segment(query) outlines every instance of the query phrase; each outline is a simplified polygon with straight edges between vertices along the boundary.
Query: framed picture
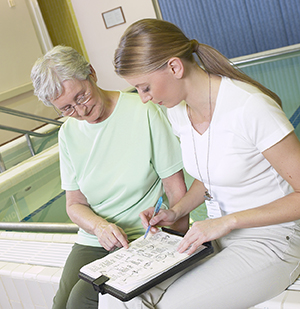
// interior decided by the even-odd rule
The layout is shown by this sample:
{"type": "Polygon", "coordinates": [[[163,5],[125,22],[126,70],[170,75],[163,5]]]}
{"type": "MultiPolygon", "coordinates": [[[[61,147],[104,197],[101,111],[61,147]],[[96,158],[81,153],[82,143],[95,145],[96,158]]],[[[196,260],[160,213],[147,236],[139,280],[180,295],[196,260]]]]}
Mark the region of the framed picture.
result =
{"type": "Polygon", "coordinates": [[[126,23],[122,8],[121,6],[114,9],[102,13],[103,21],[104,19],[105,26],[107,29],[118,25],[126,23]]]}

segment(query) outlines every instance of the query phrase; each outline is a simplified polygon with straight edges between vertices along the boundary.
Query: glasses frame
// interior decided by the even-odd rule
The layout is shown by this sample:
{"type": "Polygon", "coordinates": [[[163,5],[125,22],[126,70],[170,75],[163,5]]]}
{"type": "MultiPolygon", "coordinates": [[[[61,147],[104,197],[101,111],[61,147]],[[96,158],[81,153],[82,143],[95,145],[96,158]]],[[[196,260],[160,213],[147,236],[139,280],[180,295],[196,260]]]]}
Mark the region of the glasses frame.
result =
{"type": "Polygon", "coordinates": [[[91,99],[92,97],[92,92],[90,91],[85,93],[76,100],[74,105],[70,105],[67,110],[63,111],[59,109],[57,109],[53,104],[53,107],[57,114],[61,117],[72,116],[75,112],[76,111],[75,107],[78,106],[87,104],[91,99]],[[70,109],[70,113],[69,111],[70,109]]]}

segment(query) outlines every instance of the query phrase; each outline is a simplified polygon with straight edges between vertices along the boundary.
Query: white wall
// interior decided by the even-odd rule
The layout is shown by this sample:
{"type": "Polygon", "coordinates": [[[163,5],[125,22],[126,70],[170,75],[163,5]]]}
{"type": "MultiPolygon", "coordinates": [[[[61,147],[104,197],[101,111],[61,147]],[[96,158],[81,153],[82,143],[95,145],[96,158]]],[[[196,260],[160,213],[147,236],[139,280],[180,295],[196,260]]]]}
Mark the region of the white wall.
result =
{"type": "Polygon", "coordinates": [[[42,52],[38,41],[36,35],[25,0],[14,0],[15,6],[11,7],[9,6],[8,1],[0,1],[0,18],[1,22],[0,33],[0,61],[1,65],[0,84],[0,95],[15,88],[28,84],[31,84],[30,75],[30,71],[33,64],[38,57],[42,56],[42,52]]]}
{"type": "Polygon", "coordinates": [[[78,0],[71,0],[72,4],[89,58],[90,62],[96,70],[98,78],[98,84],[101,88],[113,90],[118,89],[122,90],[129,87],[129,84],[115,74],[113,66],[113,60],[114,52],[117,47],[120,37],[128,26],[139,19],[146,18],[156,18],[155,11],[151,0],[90,0],[86,1],[78,0]],[[107,29],[106,28],[102,17],[102,13],[118,7],[121,6],[125,17],[126,23],[107,29]]]}
{"type": "MultiPolygon", "coordinates": [[[[27,5],[27,0],[13,0],[11,8],[8,1],[0,1],[0,65],[1,69],[0,74],[0,105],[6,107],[26,112],[45,117],[52,118],[57,117],[54,110],[43,105],[33,94],[30,76],[31,69],[37,58],[42,56],[42,51],[27,5]]],[[[6,114],[0,112],[0,124],[6,126],[15,127],[27,130],[31,130],[43,124],[36,121],[24,119],[6,114]]],[[[0,145],[20,135],[21,134],[0,130],[0,145]]]]}

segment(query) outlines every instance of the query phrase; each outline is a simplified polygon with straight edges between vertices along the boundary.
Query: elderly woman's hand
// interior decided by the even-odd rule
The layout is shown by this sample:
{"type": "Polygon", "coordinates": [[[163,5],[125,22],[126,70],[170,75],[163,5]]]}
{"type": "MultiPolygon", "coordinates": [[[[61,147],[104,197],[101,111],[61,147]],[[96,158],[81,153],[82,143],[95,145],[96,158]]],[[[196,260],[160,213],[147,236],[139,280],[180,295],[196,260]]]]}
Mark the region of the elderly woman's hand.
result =
{"type": "Polygon", "coordinates": [[[123,230],[115,224],[107,222],[100,222],[97,226],[95,230],[95,234],[97,237],[99,242],[106,250],[111,251],[117,248],[119,248],[123,247],[128,248],[128,243],[127,236],[123,230]]]}

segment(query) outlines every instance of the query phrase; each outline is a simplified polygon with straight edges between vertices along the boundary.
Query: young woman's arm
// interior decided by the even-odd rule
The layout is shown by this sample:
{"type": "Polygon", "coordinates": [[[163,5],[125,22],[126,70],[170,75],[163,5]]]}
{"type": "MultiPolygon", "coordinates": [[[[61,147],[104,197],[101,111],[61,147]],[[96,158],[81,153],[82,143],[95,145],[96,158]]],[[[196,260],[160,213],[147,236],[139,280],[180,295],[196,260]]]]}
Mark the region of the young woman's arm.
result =
{"type": "Polygon", "coordinates": [[[179,248],[180,252],[185,251],[191,245],[190,253],[194,252],[199,245],[206,241],[214,240],[227,234],[231,231],[235,229],[247,228],[265,226],[293,221],[300,219],[300,143],[294,132],[292,132],[279,142],[270,148],[263,152],[263,154],[273,167],[292,187],[294,192],[272,202],[255,208],[233,213],[219,218],[195,222],[185,237],[179,248]]]}

